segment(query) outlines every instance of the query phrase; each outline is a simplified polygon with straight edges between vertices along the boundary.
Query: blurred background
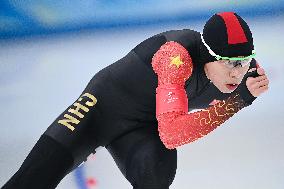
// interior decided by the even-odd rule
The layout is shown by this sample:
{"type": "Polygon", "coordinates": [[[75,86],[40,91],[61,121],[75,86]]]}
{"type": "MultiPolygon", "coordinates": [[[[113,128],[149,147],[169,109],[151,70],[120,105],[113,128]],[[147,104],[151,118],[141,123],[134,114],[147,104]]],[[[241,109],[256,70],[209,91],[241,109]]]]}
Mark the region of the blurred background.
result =
{"type": "MultiPolygon", "coordinates": [[[[16,172],[39,137],[60,113],[76,100],[88,82],[96,72],[124,56],[135,46],[145,39],[155,34],[168,30],[189,28],[201,32],[204,24],[214,13],[222,11],[234,11],[244,18],[250,26],[254,37],[257,59],[261,66],[265,69],[270,80],[270,90],[255,101],[252,106],[245,108],[209,135],[193,143],[182,146],[178,150],[178,167],[176,177],[171,188],[176,189],[226,189],[250,189],[254,188],[263,189],[284,189],[284,124],[283,75],[284,67],[282,55],[284,39],[283,35],[284,25],[284,0],[219,1],[181,0],[177,1],[163,0],[152,1],[148,0],[75,0],[71,1],[67,0],[28,0],[24,1],[10,0],[1,0],[0,5],[0,132],[0,187],[16,172]]],[[[65,177],[57,188],[62,189],[94,189],[133,188],[122,175],[109,154],[104,148],[100,148],[95,155],[90,156],[87,162],[65,177]]]]}

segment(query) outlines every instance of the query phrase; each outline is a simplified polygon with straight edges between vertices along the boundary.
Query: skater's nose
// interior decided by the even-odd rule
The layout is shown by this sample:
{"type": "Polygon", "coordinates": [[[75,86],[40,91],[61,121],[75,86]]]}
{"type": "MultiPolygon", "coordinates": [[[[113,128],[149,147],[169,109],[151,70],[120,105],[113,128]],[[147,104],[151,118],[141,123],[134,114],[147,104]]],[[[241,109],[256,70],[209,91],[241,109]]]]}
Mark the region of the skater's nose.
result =
{"type": "Polygon", "coordinates": [[[242,71],[241,66],[236,66],[238,67],[235,67],[230,70],[230,75],[229,73],[230,77],[238,79],[241,78],[242,74],[242,71]]]}

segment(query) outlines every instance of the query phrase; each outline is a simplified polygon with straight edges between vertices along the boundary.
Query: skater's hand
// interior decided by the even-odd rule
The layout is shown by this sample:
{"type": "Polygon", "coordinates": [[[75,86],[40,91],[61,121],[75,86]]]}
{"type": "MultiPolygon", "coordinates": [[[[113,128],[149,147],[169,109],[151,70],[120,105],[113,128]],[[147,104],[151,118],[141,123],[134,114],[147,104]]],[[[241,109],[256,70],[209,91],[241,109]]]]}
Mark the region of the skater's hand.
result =
{"type": "Polygon", "coordinates": [[[170,41],[161,46],[159,50],[155,53],[152,59],[152,65],[153,69],[158,76],[158,83],[161,84],[178,84],[184,86],[185,82],[190,76],[192,72],[192,60],[188,52],[183,46],[176,42],[170,41]]]}
{"type": "Polygon", "coordinates": [[[269,87],[269,80],[265,73],[264,69],[263,68],[253,68],[248,71],[249,72],[251,72],[256,70],[257,69],[257,73],[260,75],[257,77],[248,77],[246,81],[246,85],[251,94],[255,97],[256,97],[263,93],[267,91],[269,87]]]}

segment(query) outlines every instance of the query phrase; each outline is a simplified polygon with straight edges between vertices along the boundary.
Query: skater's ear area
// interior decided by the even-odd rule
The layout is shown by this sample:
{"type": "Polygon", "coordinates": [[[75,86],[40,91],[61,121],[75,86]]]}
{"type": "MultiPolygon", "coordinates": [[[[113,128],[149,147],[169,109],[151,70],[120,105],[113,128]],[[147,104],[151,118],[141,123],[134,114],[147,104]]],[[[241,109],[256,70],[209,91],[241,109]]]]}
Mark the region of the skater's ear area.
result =
{"type": "Polygon", "coordinates": [[[141,60],[145,62],[149,62],[150,63],[154,54],[156,53],[163,44],[167,42],[167,40],[165,36],[163,35],[156,35],[154,36],[149,38],[145,40],[138,45],[133,49],[135,53],[139,56],[141,60]]]}

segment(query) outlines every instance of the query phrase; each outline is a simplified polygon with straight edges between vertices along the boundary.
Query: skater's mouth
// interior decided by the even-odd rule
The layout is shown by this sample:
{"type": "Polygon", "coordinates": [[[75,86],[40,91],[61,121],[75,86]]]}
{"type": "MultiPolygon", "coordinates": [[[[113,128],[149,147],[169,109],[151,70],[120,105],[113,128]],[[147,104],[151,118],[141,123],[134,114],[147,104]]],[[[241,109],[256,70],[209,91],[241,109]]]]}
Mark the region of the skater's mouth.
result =
{"type": "Polygon", "coordinates": [[[240,84],[236,84],[232,83],[234,84],[226,84],[226,87],[230,90],[235,90],[238,86],[240,84]]]}

